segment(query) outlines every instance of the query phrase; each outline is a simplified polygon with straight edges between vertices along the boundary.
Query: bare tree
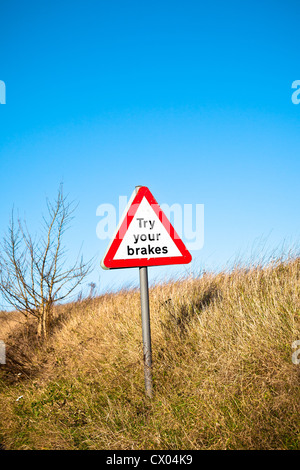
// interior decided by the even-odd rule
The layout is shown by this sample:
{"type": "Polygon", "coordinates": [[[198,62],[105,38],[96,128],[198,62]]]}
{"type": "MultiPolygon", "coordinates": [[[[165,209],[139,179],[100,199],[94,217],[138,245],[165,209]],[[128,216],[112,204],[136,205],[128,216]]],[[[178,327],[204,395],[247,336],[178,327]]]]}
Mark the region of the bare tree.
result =
{"type": "Polygon", "coordinates": [[[54,304],[67,298],[83,280],[90,271],[92,266],[91,261],[85,263],[79,255],[73,265],[67,267],[66,260],[66,251],[62,243],[62,238],[72,219],[75,208],[73,202],[69,203],[63,193],[62,184],[59,189],[57,198],[54,204],[47,201],[48,216],[43,218],[43,234],[38,240],[30,235],[25,222],[19,219],[15,222],[13,212],[8,230],[1,245],[0,260],[0,291],[5,300],[18,311],[23,313],[26,317],[31,316],[35,317],[37,321],[37,332],[40,339],[46,339],[48,335],[52,317],[54,304]]]}

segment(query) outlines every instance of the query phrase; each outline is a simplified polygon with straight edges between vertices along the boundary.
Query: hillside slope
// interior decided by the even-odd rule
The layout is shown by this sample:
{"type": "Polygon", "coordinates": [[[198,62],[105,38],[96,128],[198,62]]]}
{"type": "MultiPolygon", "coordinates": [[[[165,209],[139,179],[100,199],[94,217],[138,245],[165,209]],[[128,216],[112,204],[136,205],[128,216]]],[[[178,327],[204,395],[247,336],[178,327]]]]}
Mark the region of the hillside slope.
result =
{"type": "Polygon", "coordinates": [[[292,362],[292,343],[300,338],[300,258],[285,263],[277,262],[264,268],[236,269],[229,273],[205,274],[199,279],[191,279],[154,286],[150,291],[151,324],[153,356],[154,399],[145,398],[142,353],[142,339],[139,291],[125,291],[58,307],[56,327],[48,343],[42,347],[37,344],[30,325],[18,325],[7,340],[7,366],[2,366],[0,378],[0,445],[6,449],[300,449],[300,395],[299,388],[300,366],[292,362]]]}

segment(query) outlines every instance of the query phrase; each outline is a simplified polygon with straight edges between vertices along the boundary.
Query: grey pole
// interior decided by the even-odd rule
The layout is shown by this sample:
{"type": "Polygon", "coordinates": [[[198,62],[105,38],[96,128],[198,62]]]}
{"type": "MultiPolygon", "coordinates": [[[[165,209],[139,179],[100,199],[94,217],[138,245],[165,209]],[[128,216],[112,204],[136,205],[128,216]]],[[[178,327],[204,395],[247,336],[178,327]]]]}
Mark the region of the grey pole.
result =
{"type": "Polygon", "coordinates": [[[150,321],[149,299],[148,280],[148,276],[147,267],[139,267],[140,285],[141,306],[142,326],[143,345],[144,363],[145,385],[146,395],[151,398],[152,396],[152,357],[151,344],[150,321]]]}

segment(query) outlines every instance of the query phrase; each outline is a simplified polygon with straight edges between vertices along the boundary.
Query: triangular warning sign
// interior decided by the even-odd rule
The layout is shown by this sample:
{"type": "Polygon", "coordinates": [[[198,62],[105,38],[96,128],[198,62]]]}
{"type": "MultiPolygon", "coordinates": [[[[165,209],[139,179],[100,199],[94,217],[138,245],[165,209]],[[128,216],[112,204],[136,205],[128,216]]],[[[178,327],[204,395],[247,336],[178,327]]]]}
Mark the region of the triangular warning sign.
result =
{"type": "Polygon", "coordinates": [[[101,266],[105,269],[149,266],[179,264],[185,264],[190,262],[192,258],[189,252],[147,187],[141,186],[136,188],[120,221],[113,238],[101,262],[101,266]]]}

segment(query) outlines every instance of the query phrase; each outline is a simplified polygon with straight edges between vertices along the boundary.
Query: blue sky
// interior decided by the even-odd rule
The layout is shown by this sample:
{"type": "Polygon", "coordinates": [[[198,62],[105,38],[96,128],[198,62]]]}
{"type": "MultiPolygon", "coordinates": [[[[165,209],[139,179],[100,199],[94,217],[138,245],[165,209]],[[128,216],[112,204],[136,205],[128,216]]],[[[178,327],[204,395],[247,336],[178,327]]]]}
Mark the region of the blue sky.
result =
{"type": "Polygon", "coordinates": [[[292,82],[300,79],[299,56],[300,4],[296,1],[159,1],[29,1],[2,1],[0,39],[1,48],[0,79],[6,83],[6,105],[0,105],[0,233],[6,229],[12,206],[25,216],[32,232],[38,231],[46,197],[55,197],[60,181],[64,182],[65,192],[79,203],[75,218],[66,239],[71,259],[80,247],[86,257],[96,256],[96,267],[87,282],[95,281],[100,291],[138,282],[138,269],[103,271],[99,263],[109,241],[100,241],[96,235],[96,208],[103,203],[118,204],[119,195],[130,196],[136,185],[147,185],[160,203],[205,204],[205,240],[203,249],[192,252],[193,262],[188,266],[150,268],[150,281],[192,272],[197,274],[203,267],[217,270],[240,255],[249,256],[253,250],[278,248],[284,242],[288,246],[299,242],[299,194],[300,106],[292,103],[292,82]]]}

